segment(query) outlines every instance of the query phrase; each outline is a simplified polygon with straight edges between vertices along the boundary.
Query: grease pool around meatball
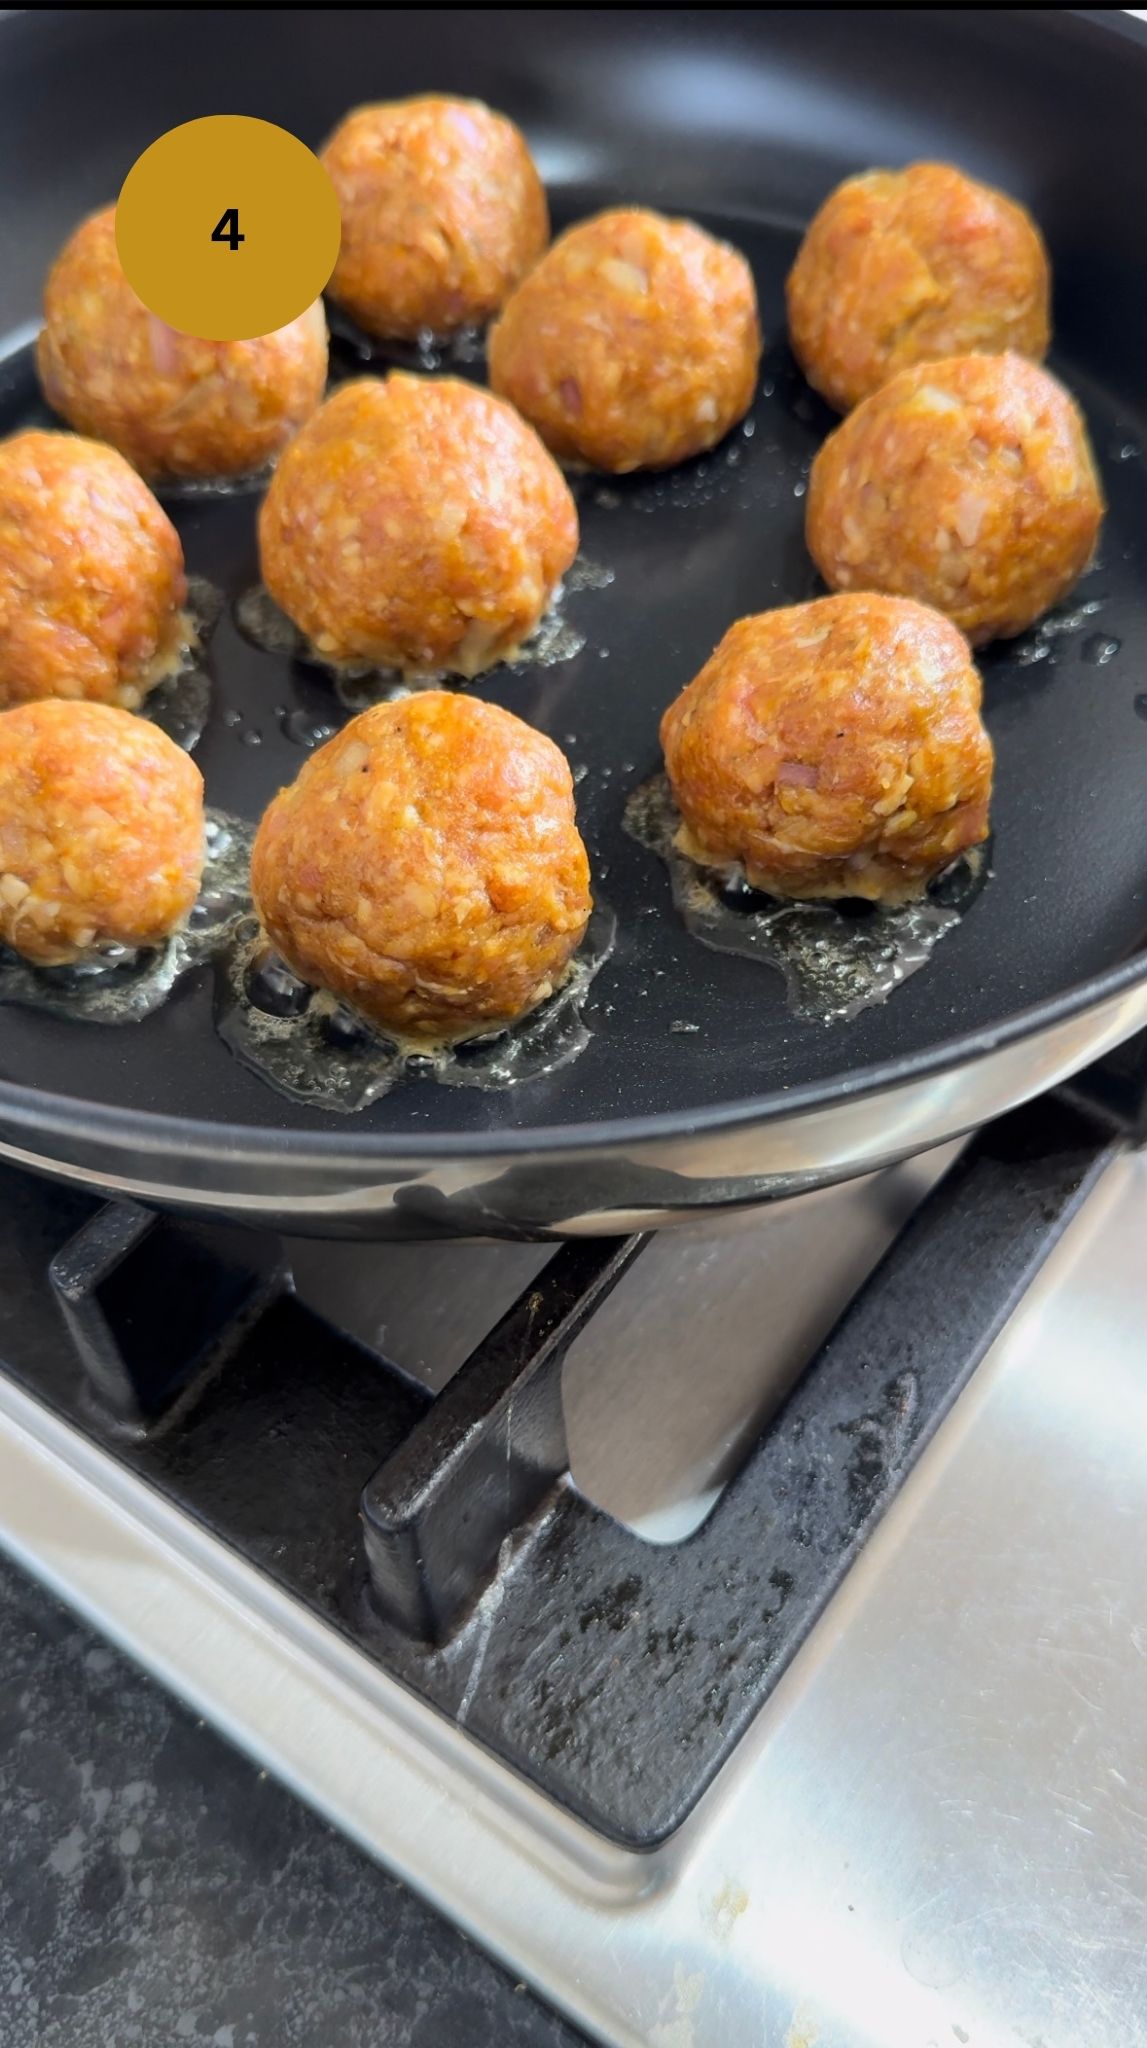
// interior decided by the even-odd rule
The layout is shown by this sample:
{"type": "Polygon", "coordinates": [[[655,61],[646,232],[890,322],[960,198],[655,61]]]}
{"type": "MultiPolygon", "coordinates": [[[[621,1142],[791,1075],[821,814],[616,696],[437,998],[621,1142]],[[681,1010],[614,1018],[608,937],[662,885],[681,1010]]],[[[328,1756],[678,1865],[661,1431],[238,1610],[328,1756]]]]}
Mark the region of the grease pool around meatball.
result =
{"type": "Polygon", "coordinates": [[[175,529],[145,483],[123,457],[108,446],[67,433],[31,430],[0,442],[0,707],[38,698],[86,698],[136,709],[152,686],[175,668],[188,628],[182,609],[186,595],[182,548],[175,529]]]}
{"type": "Polygon", "coordinates": [[[835,589],[869,589],[913,598],[945,612],[976,645],[1021,632],[1068,592],[1091,560],[1105,507],[1083,419],[1070,394],[1048,372],[1014,354],[965,356],[903,370],[861,404],[823,443],[811,470],[806,509],[807,544],[826,582],[835,589]]]}
{"type": "Polygon", "coordinates": [[[918,163],[900,171],[876,170],[846,180],[829,195],[810,224],[786,284],[788,323],[792,347],[809,382],[838,410],[847,411],[900,370],[920,362],[970,353],[1016,352],[1038,362],[1046,352],[1050,335],[1050,275],[1046,251],[1037,227],[1021,205],[945,163],[918,163]]]}
{"type": "Polygon", "coordinates": [[[44,700],[0,713],[0,940],[37,965],[63,964],[111,945],[134,948],[158,945],[184,922],[196,898],[204,859],[203,781],[190,757],[154,725],[108,705],[44,700]]]}
{"type": "Polygon", "coordinates": [[[263,577],[273,597],[323,657],[334,663],[365,662],[419,676],[446,670],[468,677],[511,655],[538,623],[579,545],[576,507],[561,472],[529,426],[506,403],[470,383],[393,373],[384,380],[359,379],[338,389],[285,452],[259,512],[259,539],[263,577]]]}
{"type": "Polygon", "coordinates": [[[592,909],[587,858],[577,827],[570,767],[554,742],[502,709],[454,692],[427,691],[365,711],[307,761],[295,782],[277,795],[260,823],[252,859],[252,889],[257,912],[272,944],[301,979],[336,993],[377,1026],[400,1037],[439,1045],[504,1026],[535,1008],[561,984],[592,909]]]}
{"type": "Polygon", "coordinates": [[[516,405],[559,459],[614,473],[669,467],[714,446],[747,411],[754,393],[762,343],[753,276],[742,254],[692,223],[629,207],[603,213],[565,232],[510,299],[489,337],[491,386],[516,405]]]}
{"type": "Polygon", "coordinates": [[[665,713],[661,729],[667,772],[682,820],[680,849],[707,867],[741,866],[751,885],[777,897],[866,898],[893,904],[919,897],[932,878],[987,835],[994,754],[980,716],[981,683],[964,638],[948,620],[915,602],[856,593],[742,618],[728,631],[711,658],[665,713]]]}
{"type": "Polygon", "coordinates": [[[340,201],[342,245],[328,291],[370,333],[383,338],[412,340],[425,333],[444,338],[466,325],[485,325],[544,250],[550,237],[546,195],[524,139],[512,122],[479,102],[430,95],[358,108],[343,120],[320,154],[340,201]]]}
{"type": "Polygon", "coordinates": [[[49,404],[73,426],[116,446],[144,476],[156,478],[219,478],[240,476],[263,469],[321,402],[327,375],[327,330],[321,301],[277,332],[251,340],[209,341],[178,333],[149,312],[126,281],[115,244],[115,207],[108,207],[79,225],[54,263],[44,290],[45,324],[36,347],[40,381],[49,404]]]}

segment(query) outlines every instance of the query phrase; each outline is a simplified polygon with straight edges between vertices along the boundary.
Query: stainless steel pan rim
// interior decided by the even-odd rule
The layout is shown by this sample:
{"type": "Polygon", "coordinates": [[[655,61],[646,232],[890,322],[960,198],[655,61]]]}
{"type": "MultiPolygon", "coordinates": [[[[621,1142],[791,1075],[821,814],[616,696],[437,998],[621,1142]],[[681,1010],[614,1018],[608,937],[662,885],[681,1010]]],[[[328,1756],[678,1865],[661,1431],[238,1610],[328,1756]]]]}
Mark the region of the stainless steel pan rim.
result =
{"type": "Polygon", "coordinates": [[[437,1138],[391,1146],[378,1134],[248,1132],[239,1127],[120,1112],[0,1083],[0,1156],[52,1176],[158,1204],[323,1235],[565,1237],[664,1227],[792,1196],[885,1165],[962,1133],[1064,1080],[1147,1025],[1147,960],[1138,959],[993,1031],[965,1036],[911,1058],[847,1075],[829,1090],[811,1086],[696,1115],[686,1124],[672,1114],[551,1130],[540,1144],[536,1133],[484,1134],[464,1146],[437,1138]]]}
{"type": "MultiPolygon", "coordinates": [[[[338,1158],[380,1164],[603,1151],[760,1127],[957,1070],[1024,1040],[1036,1041],[1059,1024],[1096,1012],[1096,1044],[1112,1044],[1098,1022],[1099,1008],[1147,983],[1146,955],[1123,963],[1105,975],[1002,1021],[998,1026],[958,1037],[896,1060],[847,1072],[828,1084],[817,1082],[732,1103],[697,1109],[687,1118],[677,1112],[521,1131],[505,1130],[469,1132],[464,1139],[429,1133],[390,1138],[384,1133],[253,1130],[242,1125],[172,1117],[142,1110],[132,1112],[0,1081],[0,1125],[65,1134],[82,1124],[107,1142],[187,1159],[237,1157],[278,1163],[293,1157],[318,1161],[338,1158]]],[[[1147,986],[1143,987],[1143,1011],[1147,1023],[1147,986]]],[[[1132,1022],[1122,1036],[1131,1036],[1139,1023],[1132,1022]]]]}

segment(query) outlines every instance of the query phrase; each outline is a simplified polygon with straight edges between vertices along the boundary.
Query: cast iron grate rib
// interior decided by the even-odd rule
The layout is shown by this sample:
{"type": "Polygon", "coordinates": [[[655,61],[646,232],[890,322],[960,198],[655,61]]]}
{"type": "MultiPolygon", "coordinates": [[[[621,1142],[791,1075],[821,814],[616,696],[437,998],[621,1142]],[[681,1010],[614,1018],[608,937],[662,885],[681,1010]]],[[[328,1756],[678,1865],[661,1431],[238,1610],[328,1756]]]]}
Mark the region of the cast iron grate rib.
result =
{"type": "Polygon", "coordinates": [[[652,1547],[581,1497],[569,1480],[561,1395],[561,1365],[574,1336],[643,1247],[640,1237],[564,1246],[437,1398],[294,1300],[274,1239],[107,1206],[0,1169],[2,1346],[8,1371],[341,1630],[396,1676],[559,1802],[615,1841],[648,1848],[681,1823],[775,1684],[866,1538],[1114,1148],[1124,1141],[1105,1114],[1053,1095],[982,1131],[925,1202],[853,1302],[699,1530],[678,1544],[652,1547]],[[76,1342],[69,1351],[53,1289],[76,1342]]]}

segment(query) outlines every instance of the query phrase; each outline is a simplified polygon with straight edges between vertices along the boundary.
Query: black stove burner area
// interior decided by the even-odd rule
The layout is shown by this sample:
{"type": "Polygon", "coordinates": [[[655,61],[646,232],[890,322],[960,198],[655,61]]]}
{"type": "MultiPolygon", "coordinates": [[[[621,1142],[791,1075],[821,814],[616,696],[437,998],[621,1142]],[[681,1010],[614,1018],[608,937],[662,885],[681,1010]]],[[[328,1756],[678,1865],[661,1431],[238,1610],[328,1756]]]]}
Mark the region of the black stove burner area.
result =
{"type": "Polygon", "coordinates": [[[557,1801],[618,1843],[646,1849],[678,1827],[763,1702],[1050,1248],[1142,1108],[1143,1046],[1084,1082],[1014,1112],[979,1134],[919,1209],[801,1377],[702,1526],[680,1543],[652,1546],[589,1503],[569,1481],[561,1383],[562,1361],[578,1331],[644,1246],[639,1237],[564,1246],[436,1398],[384,1358],[342,1334],[295,1299],[278,1241],[233,1227],[152,1216],[0,1169],[0,1351],[10,1375],[322,1616],[379,1663],[557,1801]]]}

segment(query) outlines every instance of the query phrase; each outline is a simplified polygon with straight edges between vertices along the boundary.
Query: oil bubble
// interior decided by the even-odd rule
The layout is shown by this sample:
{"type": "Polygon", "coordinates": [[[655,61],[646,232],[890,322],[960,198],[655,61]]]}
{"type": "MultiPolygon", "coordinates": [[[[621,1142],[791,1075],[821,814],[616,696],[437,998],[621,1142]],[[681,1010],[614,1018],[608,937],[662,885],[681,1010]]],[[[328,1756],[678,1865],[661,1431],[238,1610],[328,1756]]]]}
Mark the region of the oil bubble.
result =
{"type": "Polygon", "coordinates": [[[1118,638],[1096,633],[1089,636],[1083,643],[1080,651],[1082,660],[1090,665],[1103,666],[1113,661],[1120,651],[1122,643],[1118,638]]]}

